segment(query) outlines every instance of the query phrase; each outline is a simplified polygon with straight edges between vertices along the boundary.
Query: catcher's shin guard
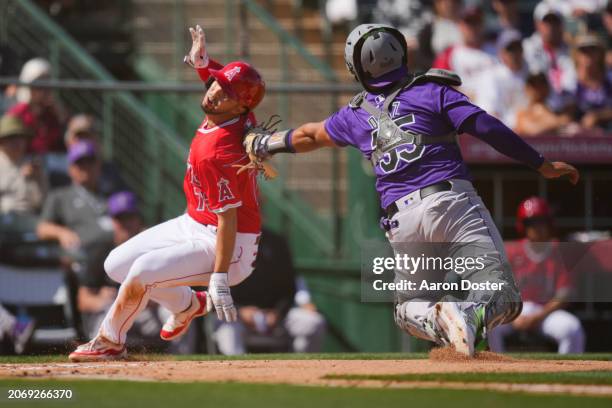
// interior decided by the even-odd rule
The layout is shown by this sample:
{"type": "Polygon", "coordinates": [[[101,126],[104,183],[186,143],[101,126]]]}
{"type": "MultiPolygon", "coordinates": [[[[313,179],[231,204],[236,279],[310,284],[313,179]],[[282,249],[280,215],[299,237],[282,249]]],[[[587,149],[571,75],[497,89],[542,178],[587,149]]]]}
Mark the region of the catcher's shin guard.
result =
{"type": "Polygon", "coordinates": [[[486,313],[485,318],[486,326],[488,331],[500,325],[512,322],[514,320],[519,316],[522,310],[522,302],[519,291],[515,287],[511,287],[502,291],[496,292],[490,301],[486,304],[486,313]]]}
{"type": "Polygon", "coordinates": [[[439,345],[446,345],[447,341],[441,333],[435,319],[434,311],[432,306],[429,302],[409,301],[395,303],[394,310],[394,319],[397,326],[404,331],[413,336],[422,339],[434,342],[439,345]]]}

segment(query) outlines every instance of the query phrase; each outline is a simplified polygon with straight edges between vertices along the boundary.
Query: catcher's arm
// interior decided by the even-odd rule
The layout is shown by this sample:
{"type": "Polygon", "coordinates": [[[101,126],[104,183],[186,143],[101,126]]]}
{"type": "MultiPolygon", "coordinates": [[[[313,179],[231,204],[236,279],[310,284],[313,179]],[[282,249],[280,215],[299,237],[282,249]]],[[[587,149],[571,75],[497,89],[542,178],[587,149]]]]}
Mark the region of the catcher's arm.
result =
{"type": "Polygon", "coordinates": [[[324,126],[324,120],[323,122],[311,123],[307,123],[295,129],[292,133],[290,142],[296,153],[303,153],[319,149],[325,147],[337,147],[337,146],[330,137],[324,126]]]}
{"type": "Polygon", "coordinates": [[[294,129],[290,129],[276,132],[271,130],[266,126],[257,126],[250,129],[247,133],[244,138],[243,144],[250,160],[250,164],[241,166],[239,173],[250,168],[255,168],[263,172],[267,179],[276,177],[276,171],[270,164],[265,162],[273,155],[279,153],[304,153],[324,147],[338,146],[331,139],[324,126],[324,122],[308,123],[294,129]]]}
{"type": "Polygon", "coordinates": [[[318,122],[316,123],[307,123],[297,128],[273,132],[268,131],[264,128],[258,127],[251,129],[245,136],[243,144],[247,152],[252,160],[264,161],[273,155],[279,153],[303,153],[326,147],[337,146],[331,139],[324,126],[324,122],[318,122]]]}

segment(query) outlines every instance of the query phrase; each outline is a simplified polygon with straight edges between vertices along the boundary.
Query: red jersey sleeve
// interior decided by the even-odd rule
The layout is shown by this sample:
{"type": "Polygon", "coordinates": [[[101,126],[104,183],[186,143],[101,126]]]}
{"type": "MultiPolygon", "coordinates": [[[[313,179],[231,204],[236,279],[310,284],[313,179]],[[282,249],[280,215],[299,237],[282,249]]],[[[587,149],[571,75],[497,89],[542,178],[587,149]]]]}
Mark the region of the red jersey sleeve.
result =
{"type": "Polygon", "coordinates": [[[210,69],[219,70],[224,66],[211,58],[207,67],[205,68],[200,68],[196,69],[197,72],[200,78],[203,82],[207,82],[210,77],[210,73],[209,71],[210,69]]]}
{"type": "Polygon", "coordinates": [[[231,208],[236,208],[242,205],[237,175],[237,169],[230,164],[221,162],[217,160],[210,159],[208,160],[203,160],[198,166],[196,170],[198,179],[202,181],[202,189],[206,199],[209,210],[215,213],[220,213],[226,211],[231,208]]]}

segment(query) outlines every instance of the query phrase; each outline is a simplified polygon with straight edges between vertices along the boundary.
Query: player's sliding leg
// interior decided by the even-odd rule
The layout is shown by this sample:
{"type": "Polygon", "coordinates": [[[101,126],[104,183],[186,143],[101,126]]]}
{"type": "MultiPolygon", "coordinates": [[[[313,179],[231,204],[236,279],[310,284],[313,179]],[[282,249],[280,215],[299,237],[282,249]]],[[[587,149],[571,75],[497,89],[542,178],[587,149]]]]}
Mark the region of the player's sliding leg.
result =
{"type": "MultiPolygon", "coordinates": [[[[185,240],[184,230],[186,226],[175,220],[171,220],[151,228],[134,237],[111,252],[105,262],[105,270],[109,277],[119,283],[123,283],[136,259],[147,253],[160,248],[174,245],[185,240]]],[[[205,301],[204,292],[196,294],[186,286],[181,287],[161,288],[150,288],[150,299],[154,301],[172,313],[165,323],[160,332],[160,337],[165,340],[173,340],[184,334],[193,318],[204,315],[204,311],[197,306],[205,301]]]]}
{"type": "MultiPolygon", "coordinates": [[[[117,296],[101,325],[98,336],[90,342],[77,348],[69,357],[73,361],[89,361],[115,359],[125,357],[125,349],[126,335],[138,315],[146,306],[150,298],[152,289],[176,286],[187,286],[197,284],[206,284],[212,266],[210,260],[215,258],[208,256],[204,241],[196,242],[187,241],[183,243],[152,251],[136,259],[121,286],[117,296]],[[193,265],[202,266],[201,272],[195,271],[193,265]]],[[[184,330],[180,326],[187,326],[193,318],[204,313],[204,307],[202,303],[202,297],[192,293],[185,315],[171,327],[166,327],[169,335],[173,337],[177,336],[176,332],[184,330]]]]}
{"type": "Polygon", "coordinates": [[[80,346],[69,357],[74,361],[86,361],[124,358],[125,334],[138,314],[146,305],[149,299],[154,300],[173,313],[164,326],[161,336],[176,338],[185,332],[192,319],[203,314],[201,306],[203,298],[202,294],[197,295],[189,288],[194,278],[206,281],[197,273],[211,270],[214,257],[214,234],[203,226],[194,231],[194,223],[182,216],[151,228],[139,234],[111,252],[105,263],[106,272],[114,280],[122,283],[118,296],[106,317],[100,335],[87,344],[80,346]],[[125,330],[121,336],[110,322],[119,321],[125,330]],[[134,304],[133,300],[140,292],[143,297],[134,304]],[[194,274],[185,280],[181,278],[194,274]],[[159,284],[155,281],[165,281],[159,284]]]}
{"type": "MultiPolygon", "coordinates": [[[[115,343],[124,344],[127,332],[132,325],[139,312],[146,307],[152,288],[163,288],[179,286],[206,285],[212,270],[212,260],[214,260],[214,249],[204,241],[188,241],[172,246],[152,251],[136,259],[121,287],[115,302],[101,325],[100,334],[115,343]]],[[[193,304],[197,303],[189,301],[193,304]]]]}

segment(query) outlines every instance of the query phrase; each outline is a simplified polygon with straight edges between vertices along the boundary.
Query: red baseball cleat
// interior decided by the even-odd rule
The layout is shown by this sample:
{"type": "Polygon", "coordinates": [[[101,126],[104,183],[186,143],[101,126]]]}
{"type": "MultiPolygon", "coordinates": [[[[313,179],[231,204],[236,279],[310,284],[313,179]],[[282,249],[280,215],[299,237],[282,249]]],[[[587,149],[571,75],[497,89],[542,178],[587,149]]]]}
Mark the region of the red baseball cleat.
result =
{"type": "Polygon", "coordinates": [[[178,338],[186,332],[192,320],[207,313],[206,308],[206,292],[201,291],[199,292],[193,292],[192,303],[188,309],[179,313],[171,315],[163,326],[160,332],[160,337],[164,340],[169,341],[178,338]]]}
{"type": "Polygon", "coordinates": [[[101,336],[98,336],[89,342],[78,346],[69,356],[70,361],[75,362],[86,362],[107,361],[125,359],[127,356],[127,351],[125,345],[116,344],[101,336]]]}

